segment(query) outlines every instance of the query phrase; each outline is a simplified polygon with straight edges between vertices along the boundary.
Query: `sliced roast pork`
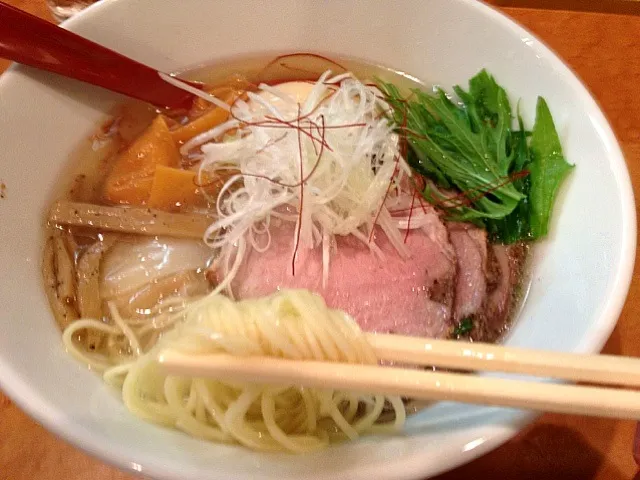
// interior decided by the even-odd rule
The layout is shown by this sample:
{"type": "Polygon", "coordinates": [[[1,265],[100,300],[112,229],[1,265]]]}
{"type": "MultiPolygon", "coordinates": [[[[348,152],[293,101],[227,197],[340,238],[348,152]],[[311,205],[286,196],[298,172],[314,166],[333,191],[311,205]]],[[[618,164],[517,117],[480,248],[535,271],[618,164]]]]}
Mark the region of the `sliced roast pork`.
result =
{"type": "Polygon", "coordinates": [[[321,294],[329,306],[341,309],[352,315],[365,331],[436,337],[448,336],[451,330],[451,317],[456,271],[455,253],[448,241],[444,225],[431,225],[427,228],[410,232],[406,242],[411,258],[401,259],[382,232],[376,232],[375,240],[384,255],[379,259],[365,244],[351,236],[339,237],[332,250],[327,288],[322,287],[322,247],[299,252],[295,264],[295,275],[292,274],[292,256],[294,233],[291,226],[271,226],[271,247],[263,254],[254,250],[247,255],[232,287],[238,298],[249,298],[263,295],[284,288],[305,288],[321,294]]]}
{"type": "Polygon", "coordinates": [[[487,293],[487,238],[486,231],[469,224],[459,223],[450,223],[448,227],[451,241],[457,257],[458,272],[456,285],[453,317],[456,322],[478,313],[482,308],[485,302],[487,293]]]}
{"type": "Polygon", "coordinates": [[[525,245],[521,243],[507,246],[489,243],[486,231],[470,224],[452,222],[447,224],[450,240],[455,250],[457,261],[457,274],[452,319],[454,325],[460,325],[463,320],[468,319],[472,327],[467,336],[476,341],[492,342],[497,340],[504,331],[518,301],[515,294],[520,283],[526,251],[525,245]]]}
{"type": "Polygon", "coordinates": [[[523,243],[511,245],[492,245],[489,250],[492,257],[493,273],[489,276],[490,280],[486,304],[481,315],[478,319],[478,330],[476,334],[477,339],[483,341],[494,341],[502,334],[508,321],[513,313],[514,307],[518,305],[517,295],[522,276],[526,254],[526,248],[523,243]]]}

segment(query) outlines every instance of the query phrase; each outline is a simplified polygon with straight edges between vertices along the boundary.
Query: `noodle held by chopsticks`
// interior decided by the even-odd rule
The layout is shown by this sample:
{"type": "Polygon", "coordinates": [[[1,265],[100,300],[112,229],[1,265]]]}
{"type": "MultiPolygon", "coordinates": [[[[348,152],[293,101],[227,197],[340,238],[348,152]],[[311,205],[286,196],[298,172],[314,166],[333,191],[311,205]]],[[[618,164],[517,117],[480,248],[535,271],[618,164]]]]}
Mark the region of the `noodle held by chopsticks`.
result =
{"type": "MultiPolygon", "coordinates": [[[[105,371],[105,378],[111,383],[121,384],[124,403],[131,412],[147,420],[176,428],[197,437],[215,441],[239,443],[254,450],[273,451],[308,452],[326,447],[331,441],[357,438],[360,434],[403,427],[405,408],[400,398],[369,393],[359,394],[329,390],[309,389],[292,386],[275,386],[165,375],[158,361],[158,353],[166,348],[190,355],[224,353],[239,356],[266,355],[287,359],[376,364],[377,358],[355,321],[342,311],[328,308],[321,297],[305,290],[284,290],[269,296],[237,302],[215,292],[201,299],[187,304],[184,309],[165,318],[166,323],[175,325],[148,352],[135,356],[144,348],[132,325],[112,310],[115,326],[109,328],[128,339],[133,355],[105,371]],[[377,424],[385,406],[390,406],[395,414],[394,422],[386,424],[377,424]]],[[[99,368],[104,366],[103,361],[86,352],[85,361],[99,368]]],[[[72,344],[73,335],[65,333],[65,342],[76,354],[83,355],[72,344]]],[[[82,322],[83,328],[92,328],[91,320],[82,322]]],[[[105,331],[105,327],[96,322],[95,327],[105,331]]]]}

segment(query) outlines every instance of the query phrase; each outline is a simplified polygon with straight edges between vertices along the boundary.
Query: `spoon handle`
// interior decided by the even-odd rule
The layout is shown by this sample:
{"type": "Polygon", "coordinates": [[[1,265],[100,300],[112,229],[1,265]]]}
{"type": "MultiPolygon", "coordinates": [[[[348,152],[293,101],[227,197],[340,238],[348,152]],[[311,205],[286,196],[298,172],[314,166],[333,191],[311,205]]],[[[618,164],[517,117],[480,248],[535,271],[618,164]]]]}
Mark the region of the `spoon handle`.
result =
{"type": "Polygon", "coordinates": [[[0,57],[96,85],[161,107],[178,108],[187,108],[193,100],[193,95],[169,84],[160,78],[157,71],[111,50],[73,33],[6,4],[0,1],[0,57]]]}

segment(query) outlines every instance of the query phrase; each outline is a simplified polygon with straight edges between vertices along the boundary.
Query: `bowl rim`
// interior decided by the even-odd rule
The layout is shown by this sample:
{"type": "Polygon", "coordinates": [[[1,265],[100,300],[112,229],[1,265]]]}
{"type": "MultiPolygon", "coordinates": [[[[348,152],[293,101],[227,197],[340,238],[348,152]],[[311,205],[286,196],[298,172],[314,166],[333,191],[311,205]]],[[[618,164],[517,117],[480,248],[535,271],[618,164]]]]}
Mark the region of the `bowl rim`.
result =
{"type": "MultiPolygon", "coordinates": [[[[626,299],[633,275],[636,253],[637,230],[634,194],[629,173],[622,150],[610,124],[599,105],[589,90],[573,70],[544,42],[516,21],[482,0],[457,0],[512,33],[530,38],[549,62],[563,74],[563,78],[584,99],[584,107],[602,129],[600,135],[609,152],[608,160],[622,200],[622,246],[617,272],[611,288],[611,293],[600,316],[574,351],[582,353],[600,352],[616,325],[626,299]]],[[[172,478],[160,462],[134,463],[118,445],[105,445],[95,438],[91,430],[84,428],[60,411],[51,408],[46,399],[40,397],[29,384],[19,377],[9,365],[0,363],[0,388],[17,406],[49,431],[64,441],[100,460],[130,473],[139,474],[159,479],[172,478]]],[[[435,476],[469,462],[499,447],[511,439],[523,428],[535,420],[541,414],[536,412],[518,411],[511,417],[507,426],[486,437],[483,443],[455,459],[448,458],[437,469],[421,460],[421,456],[401,457],[394,461],[387,462],[385,472],[375,471],[375,475],[381,479],[409,479],[423,478],[425,472],[431,468],[431,474],[435,476]]],[[[72,18],[64,22],[59,26],[73,31],[75,26],[99,17],[102,10],[111,8],[111,5],[126,0],[103,0],[90,6],[72,18]]],[[[13,63],[0,78],[0,92],[14,74],[21,72],[25,67],[13,63]]]]}

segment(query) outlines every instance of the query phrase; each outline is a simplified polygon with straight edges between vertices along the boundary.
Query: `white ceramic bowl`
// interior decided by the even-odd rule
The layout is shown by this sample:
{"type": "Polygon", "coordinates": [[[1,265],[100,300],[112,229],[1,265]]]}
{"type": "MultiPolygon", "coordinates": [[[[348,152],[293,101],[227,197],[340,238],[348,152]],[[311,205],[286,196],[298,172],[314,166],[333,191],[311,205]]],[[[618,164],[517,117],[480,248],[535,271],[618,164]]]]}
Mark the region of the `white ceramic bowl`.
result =
{"type": "MultiPolygon", "coordinates": [[[[621,151],[605,118],[582,84],[557,57],[528,32],[488,7],[473,0],[357,1],[273,0],[265,3],[246,0],[183,0],[176,2],[149,0],[103,0],[64,26],[166,72],[248,52],[318,51],[361,58],[407,72],[423,80],[448,86],[465,81],[484,66],[516,97],[522,98],[521,108],[530,125],[537,94],[545,96],[557,121],[568,159],[577,166],[564,187],[554,218],[551,238],[536,247],[532,286],[527,302],[507,342],[512,345],[578,352],[596,352],[601,348],[615,324],[626,295],[634,262],[636,229],[632,191],[621,151]]],[[[159,479],[263,479],[286,478],[341,479],[396,479],[423,478],[460,465],[503,443],[534,417],[532,412],[441,403],[410,418],[405,433],[391,437],[372,437],[307,456],[257,454],[235,446],[221,446],[192,439],[180,433],[151,425],[132,417],[99,379],[64,353],[39,280],[43,219],[61,171],[74,147],[90,132],[118,97],[85,85],[25,68],[13,68],[0,79],[0,179],[7,185],[6,198],[0,201],[0,269],[3,285],[0,294],[0,385],[23,409],[48,428],[92,454],[117,465],[159,479]]]]}

